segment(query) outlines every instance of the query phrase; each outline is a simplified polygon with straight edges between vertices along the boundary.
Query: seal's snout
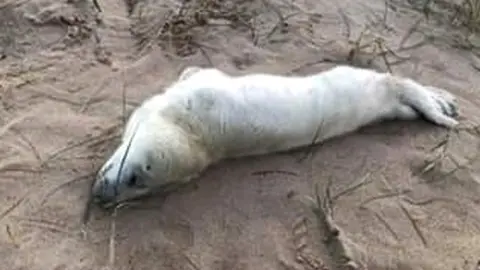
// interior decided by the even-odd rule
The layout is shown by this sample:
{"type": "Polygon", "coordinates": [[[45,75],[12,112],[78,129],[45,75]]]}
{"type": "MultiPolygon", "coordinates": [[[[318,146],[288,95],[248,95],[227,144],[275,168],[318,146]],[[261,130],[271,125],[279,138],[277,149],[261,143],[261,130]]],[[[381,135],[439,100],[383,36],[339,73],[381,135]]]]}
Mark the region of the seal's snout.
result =
{"type": "Polygon", "coordinates": [[[110,202],[114,200],[116,196],[116,189],[114,183],[109,179],[105,177],[99,177],[95,182],[92,189],[92,195],[94,202],[101,204],[109,203],[110,202]]]}

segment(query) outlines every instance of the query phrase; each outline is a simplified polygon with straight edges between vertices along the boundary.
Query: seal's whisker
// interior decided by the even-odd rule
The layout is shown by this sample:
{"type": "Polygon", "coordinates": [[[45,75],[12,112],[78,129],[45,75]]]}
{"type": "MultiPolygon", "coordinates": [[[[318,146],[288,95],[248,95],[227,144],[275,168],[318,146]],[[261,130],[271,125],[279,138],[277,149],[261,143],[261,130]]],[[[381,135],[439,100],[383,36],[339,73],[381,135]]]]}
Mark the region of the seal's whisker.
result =
{"type": "Polygon", "coordinates": [[[139,123],[138,123],[128,143],[125,151],[123,155],[121,160],[119,169],[118,171],[116,180],[114,185],[115,195],[116,197],[118,194],[118,185],[120,182],[120,177],[122,173],[126,158],[127,158],[128,154],[134,138],[138,129],[139,125],[139,123]]]}

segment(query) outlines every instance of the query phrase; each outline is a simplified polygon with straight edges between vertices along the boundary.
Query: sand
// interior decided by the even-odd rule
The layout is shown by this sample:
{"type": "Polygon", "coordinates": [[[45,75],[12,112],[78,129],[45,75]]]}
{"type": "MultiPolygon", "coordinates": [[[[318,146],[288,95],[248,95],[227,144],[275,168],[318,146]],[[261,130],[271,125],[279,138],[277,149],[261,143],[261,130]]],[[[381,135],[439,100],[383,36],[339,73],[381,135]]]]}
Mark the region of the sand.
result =
{"type": "Polygon", "coordinates": [[[174,1],[134,0],[126,1],[98,0],[101,12],[91,0],[4,0],[0,6],[0,261],[3,269],[54,270],[105,269],[255,269],[450,269],[477,269],[480,258],[480,198],[479,124],[480,36],[467,26],[459,2],[428,1],[370,0],[357,1],[297,0],[188,1],[184,6],[174,1]],[[163,90],[186,65],[214,66],[232,74],[262,71],[279,74],[304,74],[324,70],[337,64],[349,64],[388,71],[447,89],[458,96],[461,108],[461,129],[452,133],[424,121],[391,122],[371,126],[312,148],[279,154],[226,161],[212,167],[190,187],[163,198],[153,198],[111,214],[95,211],[85,227],[81,221],[89,186],[94,174],[118,143],[125,117],[146,98],[163,90]]]}

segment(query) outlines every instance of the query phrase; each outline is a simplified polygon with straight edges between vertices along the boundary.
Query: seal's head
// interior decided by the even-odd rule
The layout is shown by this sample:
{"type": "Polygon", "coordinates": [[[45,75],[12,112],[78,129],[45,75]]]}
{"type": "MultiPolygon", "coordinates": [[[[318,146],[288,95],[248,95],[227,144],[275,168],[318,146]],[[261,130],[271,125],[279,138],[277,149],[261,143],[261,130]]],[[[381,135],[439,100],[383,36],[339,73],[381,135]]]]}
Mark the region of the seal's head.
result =
{"type": "Polygon", "coordinates": [[[101,168],[98,173],[92,189],[93,201],[105,207],[117,204],[121,202],[152,194],[159,191],[164,191],[166,187],[170,187],[188,182],[192,178],[198,175],[209,163],[204,151],[200,148],[194,138],[176,125],[171,124],[156,114],[141,122],[131,135],[127,136],[101,168]]]}

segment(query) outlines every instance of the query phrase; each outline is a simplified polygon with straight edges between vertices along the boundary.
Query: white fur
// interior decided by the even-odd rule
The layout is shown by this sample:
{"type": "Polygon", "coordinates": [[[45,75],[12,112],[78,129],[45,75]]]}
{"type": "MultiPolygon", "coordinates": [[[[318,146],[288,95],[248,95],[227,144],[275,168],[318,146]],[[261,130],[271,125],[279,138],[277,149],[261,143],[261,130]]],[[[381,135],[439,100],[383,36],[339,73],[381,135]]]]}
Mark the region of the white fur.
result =
{"type": "Polygon", "coordinates": [[[242,76],[232,76],[213,68],[188,67],[166,91],[147,100],[133,113],[127,124],[122,143],[107,161],[99,174],[93,193],[100,201],[119,201],[150,192],[169,183],[187,182],[201,173],[210,165],[222,159],[284,151],[323,141],[330,138],[348,133],[373,122],[390,119],[415,119],[421,114],[435,124],[450,128],[456,126],[457,105],[454,97],[446,91],[428,86],[423,86],[412,80],[370,70],[344,66],[338,66],[327,71],[307,76],[284,76],[264,74],[254,74],[242,76]],[[125,159],[123,170],[119,173],[121,162],[130,141],[131,146],[125,159]],[[133,176],[137,177],[135,185],[128,187],[126,183],[133,176]]]}

